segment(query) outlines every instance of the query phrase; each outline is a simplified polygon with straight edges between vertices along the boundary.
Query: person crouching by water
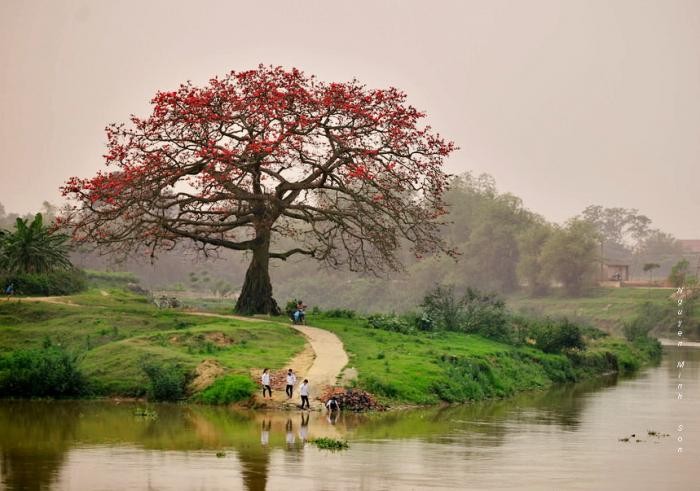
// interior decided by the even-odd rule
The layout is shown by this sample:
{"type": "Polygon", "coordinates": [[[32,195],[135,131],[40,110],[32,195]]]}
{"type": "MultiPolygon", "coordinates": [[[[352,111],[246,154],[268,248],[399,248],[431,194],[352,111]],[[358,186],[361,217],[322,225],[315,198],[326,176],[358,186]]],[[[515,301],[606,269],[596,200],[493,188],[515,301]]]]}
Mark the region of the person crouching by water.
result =
{"type": "Polygon", "coordinates": [[[336,396],[332,396],[326,403],[326,408],[328,412],[335,412],[340,410],[340,406],[336,396]]]}
{"type": "Polygon", "coordinates": [[[293,386],[295,385],[296,381],[296,377],[291,368],[288,371],[286,378],[286,393],[288,397],[288,399],[291,399],[293,394],[293,386]]]}
{"type": "Polygon", "coordinates": [[[300,408],[304,410],[305,404],[307,409],[310,409],[309,398],[308,399],[309,393],[308,380],[306,379],[305,378],[300,388],[300,394],[302,403],[300,408]]]}
{"type": "Polygon", "coordinates": [[[266,391],[268,391],[270,399],[271,397],[272,399],[271,393],[270,378],[269,369],[265,368],[263,371],[261,379],[262,380],[263,392],[263,398],[265,398],[266,391]]]}

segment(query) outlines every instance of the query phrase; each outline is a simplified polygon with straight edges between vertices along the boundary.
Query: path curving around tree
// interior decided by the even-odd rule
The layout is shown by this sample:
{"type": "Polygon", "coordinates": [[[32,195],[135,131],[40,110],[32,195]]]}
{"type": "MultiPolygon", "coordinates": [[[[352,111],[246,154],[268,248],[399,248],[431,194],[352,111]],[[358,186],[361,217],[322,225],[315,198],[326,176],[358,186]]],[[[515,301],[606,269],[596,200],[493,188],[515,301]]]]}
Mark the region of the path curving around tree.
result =
{"type": "MultiPolygon", "coordinates": [[[[312,326],[304,325],[289,324],[271,320],[233,315],[189,311],[188,314],[202,316],[233,319],[249,322],[272,322],[291,327],[305,336],[308,342],[308,346],[289,361],[285,368],[292,368],[297,376],[297,383],[292,401],[295,405],[299,400],[298,389],[304,379],[309,379],[310,398],[313,406],[318,406],[319,402],[314,399],[319,396],[325,387],[336,385],[349,361],[349,358],[340,339],[332,332],[312,326]]],[[[283,391],[275,390],[273,394],[272,402],[276,406],[283,406],[289,401],[283,391]]],[[[252,370],[253,375],[259,378],[261,370],[252,370]]],[[[258,395],[258,402],[265,403],[263,399],[258,395]]]]}

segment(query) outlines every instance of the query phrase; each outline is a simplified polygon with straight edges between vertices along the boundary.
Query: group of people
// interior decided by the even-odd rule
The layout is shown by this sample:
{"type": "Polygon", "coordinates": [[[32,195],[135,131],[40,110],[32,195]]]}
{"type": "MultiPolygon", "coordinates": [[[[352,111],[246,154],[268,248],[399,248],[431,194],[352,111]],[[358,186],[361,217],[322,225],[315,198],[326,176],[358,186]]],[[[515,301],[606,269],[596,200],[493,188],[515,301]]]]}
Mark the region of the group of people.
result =
{"type": "MultiPolygon", "coordinates": [[[[263,394],[263,399],[267,396],[272,400],[271,378],[269,368],[264,368],[261,379],[263,394]]],[[[310,409],[309,396],[309,383],[308,379],[304,379],[299,390],[301,401],[300,409],[310,409]]],[[[297,380],[296,375],[290,367],[286,375],[286,385],[285,392],[288,399],[292,399],[293,395],[294,386],[297,380]]],[[[326,409],[329,411],[336,411],[340,409],[340,405],[334,395],[333,397],[326,402],[326,409]]]]}
{"type": "MultiPolygon", "coordinates": [[[[266,393],[271,400],[272,397],[272,392],[270,378],[270,373],[268,368],[264,368],[261,378],[263,393],[263,398],[266,398],[266,393]]],[[[309,399],[309,384],[308,379],[304,379],[300,387],[301,405],[301,409],[310,408],[309,399]]],[[[286,378],[286,387],[285,392],[289,400],[293,397],[293,389],[297,379],[292,369],[290,368],[287,373],[286,378]]]]}

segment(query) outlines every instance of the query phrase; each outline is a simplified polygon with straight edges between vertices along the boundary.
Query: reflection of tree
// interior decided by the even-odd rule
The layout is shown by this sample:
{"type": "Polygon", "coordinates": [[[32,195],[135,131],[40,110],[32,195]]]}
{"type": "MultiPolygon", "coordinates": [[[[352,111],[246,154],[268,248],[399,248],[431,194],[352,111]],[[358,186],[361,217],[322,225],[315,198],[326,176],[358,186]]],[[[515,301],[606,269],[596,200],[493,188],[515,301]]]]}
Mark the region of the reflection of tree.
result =
{"type": "Polygon", "coordinates": [[[264,491],[266,488],[269,462],[269,449],[256,445],[247,444],[237,448],[243,482],[245,487],[249,491],[264,491]]]}
{"type": "Polygon", "coordinates": [[[3,402],[0,406],[0,441],[1,481],[7,490],[34,490],[49,489],[59,472],[68,451],[75,439],[76,428],[80,412],[79,406],[75,404],[59,404],[48,402],[3,402]]]}

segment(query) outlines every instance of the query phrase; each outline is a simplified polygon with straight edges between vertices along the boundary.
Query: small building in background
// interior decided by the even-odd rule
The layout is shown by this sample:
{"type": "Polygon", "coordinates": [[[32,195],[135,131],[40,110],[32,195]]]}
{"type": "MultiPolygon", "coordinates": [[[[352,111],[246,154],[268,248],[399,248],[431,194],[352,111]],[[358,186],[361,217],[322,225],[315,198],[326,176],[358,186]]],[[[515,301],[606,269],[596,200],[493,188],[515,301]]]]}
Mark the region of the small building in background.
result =
{"type": "Polygon", "coordinates": [[[603,281],[629,281],[629,265],[625,264],[604,264],[603,269],[603,281]]]}

